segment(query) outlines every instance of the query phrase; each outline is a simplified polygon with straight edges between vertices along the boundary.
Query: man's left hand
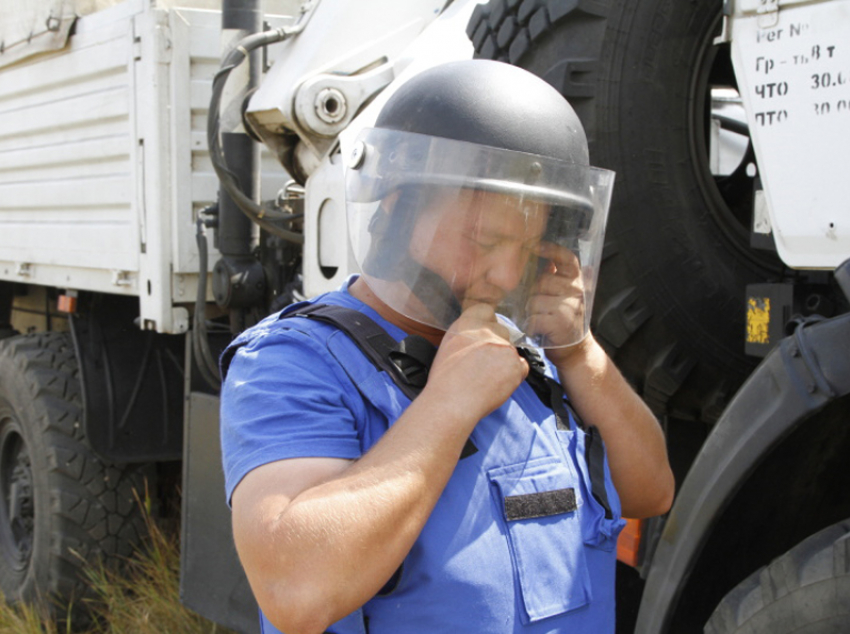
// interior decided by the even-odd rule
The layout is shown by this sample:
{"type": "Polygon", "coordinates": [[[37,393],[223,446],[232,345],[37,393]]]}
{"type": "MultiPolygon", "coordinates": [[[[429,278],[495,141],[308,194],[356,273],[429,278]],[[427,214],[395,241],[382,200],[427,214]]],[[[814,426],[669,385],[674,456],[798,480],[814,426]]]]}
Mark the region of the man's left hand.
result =
{"type": "Polygon", "coordinates": [[[585,295],[580,263],[577,257],[570,249],[546,241],[539,246],[539,256],[549,261],[531,294],[528,306],[529,318],[528,333],[544,337],[547,357],[557,366],[570,355],[585,336],[585,295]]]}

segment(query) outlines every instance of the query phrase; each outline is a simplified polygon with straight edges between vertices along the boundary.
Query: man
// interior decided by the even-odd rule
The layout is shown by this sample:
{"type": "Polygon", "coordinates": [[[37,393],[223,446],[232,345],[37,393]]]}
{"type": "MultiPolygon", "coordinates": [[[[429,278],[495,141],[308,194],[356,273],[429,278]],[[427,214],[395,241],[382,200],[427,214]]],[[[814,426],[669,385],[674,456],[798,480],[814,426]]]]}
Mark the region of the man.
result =
{"type": "Polygon", "coordinates": [[[613,175],[590,167],[583,130],[571,107],[548,84],[519,69],[495,62],[471,61],[443,65],[414,77],[388,101],[374,127],[362,133],[346,173],[351,246],[364,273],[316,302],[353,309],[375,321],[396,341],[417,335],[438,347],[424,389],[409,403],[385,372],[378,372],[346,334],[331,325],[296,316],[272,316],[239,338],[223,356],[222,437],[227,486],[237,550],[263,614],[264,631],[290,634],[332,632],[613,632],[614,552],[622,515],[641,518],[666,512],[672,501],[673,483],[660,426],[589,333],[589,315],[613,175]],[[548,365],[527,351],[543,348],[548,365]]]}

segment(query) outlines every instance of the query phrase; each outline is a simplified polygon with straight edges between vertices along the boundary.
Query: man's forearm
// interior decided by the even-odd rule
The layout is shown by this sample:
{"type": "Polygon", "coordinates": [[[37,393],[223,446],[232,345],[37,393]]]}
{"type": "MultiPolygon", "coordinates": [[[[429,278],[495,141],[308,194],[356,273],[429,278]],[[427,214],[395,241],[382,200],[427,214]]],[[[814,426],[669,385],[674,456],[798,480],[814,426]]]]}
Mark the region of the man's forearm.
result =
{"type": "Polygon", "coordinates": [[[268,619],[289,633],[324,631],[325,627],[360,607],[380,589],[405,558],[424,525],[452,473],[474,421],[464,420],[464,414],[440,398],[423,393],[368,453],[335,476],[288,499],[273,495],[257,502],[256,511],[240,526],[233,524],[238,545],[255,592],[268,619]]]}

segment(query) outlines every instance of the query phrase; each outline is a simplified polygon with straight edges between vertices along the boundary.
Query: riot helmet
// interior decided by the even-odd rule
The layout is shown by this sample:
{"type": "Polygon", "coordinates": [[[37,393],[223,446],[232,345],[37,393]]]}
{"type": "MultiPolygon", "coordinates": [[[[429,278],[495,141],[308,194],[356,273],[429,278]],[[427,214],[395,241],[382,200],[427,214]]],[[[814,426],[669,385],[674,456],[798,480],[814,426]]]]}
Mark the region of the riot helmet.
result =
{"type": "Polygon", "coordinates": [[[372,128],[363,129],[353,147],[346,171],[346,203],[352,252],[370,289],[389,307],[420,323],[445,330],[470,304],[490,304],[511,332],[514,345],[552,347],[575,344],[587,335],[614,172],[590,167],[585,132],[571,105],[550,84],[519,68],[495,61],[470,60],[443,64],[421,72],[402,85],[386,103],[372,128]],[[553,303],[555,288],[570,289],[557,310],[572,311],[570,332],[553,337],[548,329],[553,303]]]}

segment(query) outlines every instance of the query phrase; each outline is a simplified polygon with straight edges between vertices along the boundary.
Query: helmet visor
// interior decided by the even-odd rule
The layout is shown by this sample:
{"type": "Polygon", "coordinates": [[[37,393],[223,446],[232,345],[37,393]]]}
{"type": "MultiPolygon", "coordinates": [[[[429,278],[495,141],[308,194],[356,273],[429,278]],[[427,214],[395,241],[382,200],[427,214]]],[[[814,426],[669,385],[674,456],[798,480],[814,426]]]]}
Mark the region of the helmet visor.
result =
{"type": "Polygon", "coordinates": [[[581,341],[587,334],[613,180],[613,172],[539,156],[424,135],[381,129],[366,129],[357,140],[346,177],[346,198],[352,251],[367,284],[390,307],[415,321],[444,330],[468,307],[482,303],[492,306],[510,332],[515,346],[565,347],[581,341]]]}

